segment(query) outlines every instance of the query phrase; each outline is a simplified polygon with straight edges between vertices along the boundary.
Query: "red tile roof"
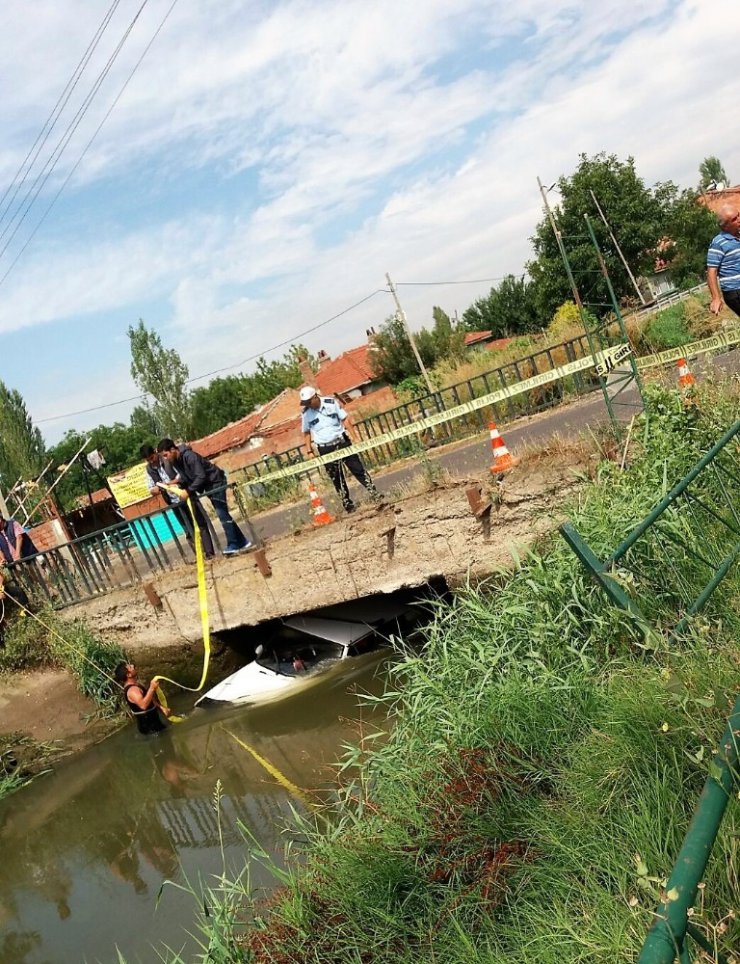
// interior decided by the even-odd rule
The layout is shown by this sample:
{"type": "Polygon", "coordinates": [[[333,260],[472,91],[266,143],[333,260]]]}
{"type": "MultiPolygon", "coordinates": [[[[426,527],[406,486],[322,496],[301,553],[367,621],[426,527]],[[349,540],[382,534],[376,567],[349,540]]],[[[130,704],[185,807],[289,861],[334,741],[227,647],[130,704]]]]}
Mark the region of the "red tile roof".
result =
{"type": "Polygon", "coordinates": [[[492,334],[491,330],[486,331],[474,331],[466,333],[464,339],[464,343],[466,347],[490,339],[492,334]]]}
{"type": "Polygon", "coordinates": [[[344,352],[335,359],[323,364],[315,377],[315,383],[322,395],[339,395],[345,393],[368,383],[379,380],[372,367],[369,355],[369,345],[363,345],[344,352]]]}
{"type": "Polygon", "coordinates": [[[191,443],[193,449],[205,458],[214,458],[222,453],[242,448],[247,445],[252,438],[272,435],[276,428],[294,420],[297,425],[300,414],[299,392],[294,389],[285,389],[276,397],[256,411],[208,436],[191,443]]]}
{"type": "Polygon", "coordinates": [[[485,349],[489,351],[495,351],[502,350],[509,346],[514,340],[514,338],[502,338],[492,341],[485,345],[485,349]]]}

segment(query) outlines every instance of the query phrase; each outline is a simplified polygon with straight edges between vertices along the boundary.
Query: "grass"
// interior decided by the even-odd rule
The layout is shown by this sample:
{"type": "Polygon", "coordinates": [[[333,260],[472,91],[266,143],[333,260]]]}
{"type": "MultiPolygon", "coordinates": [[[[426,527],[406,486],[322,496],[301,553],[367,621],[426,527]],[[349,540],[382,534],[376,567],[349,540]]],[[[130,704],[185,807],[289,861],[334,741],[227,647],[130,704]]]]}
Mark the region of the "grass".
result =
{"type": "MultiPolygon", "coordinates": [[[[390,738],[371,749],[352,747],[339,774],[338,801],[316,821],[299,821],[298,832],[310,841],[301,863],[275,875],[280,888],[267,904],[255,900],[242,880],[227,892],[232,920],[251,912],[255,919],[247,934],[210,930],[213,941],[198,960],[260,964],[591,964],[635,961],[704,781],[712,755],[739,684],[740,579],[736,568],[691,630],[669,645],[664,634],[654,635],[648,647],[642,627],[609,605],[560,538],[553,537],[483,586],[460,592],[452,605],[437,604],[423,651],[403,653],[382,700],[394,722],[390,738]]],[[[584,487],[569,516],[598,551],[614,546],[737,416],[740,386],[728,383],[701,387],[697,407],[687,411],[678,395],[658,388],[651,391],[649,419],[637,426],[626,472],[607,460],[598,467],[593,483],[584,487]]],[[[692,920],[729,958],[740,943],[740,925],[735,916],[740,865],[738,807],[728,809],[692,920]]],[[[654,587],[667,581],[673,590],[693,592],[707,577],[682,555],[641,587],[643,609],[652,625],[668,625],[673,597],[654,587]]],[[[709,526],[700,535],[709,548],[718,534],[709,526]]],[[[666,551],[658,536],[653,552],[666,551]]],[[[713,481],[702,482],[711,498],[713,481]]]]}
{"type": "Polygon", "coordinates": [[[19,789],[48,768],[50,758],[58,752],[53,743],[41,743],[21,733],[0,734],[0,800],[19,789]]]}
{"type": "Polygon", "coordinates": [[[100,715],[113,716],[120,711],[119,688],[112,680],[113,671],[118,663],[126,658],[121,647],[103,641],[81,622],[64,622],[52,610],[42,610],[36,614],[37,618],[21,613],[13,616],[4,638],[4,644],[0,649],[0,674],[51,666],[65,668],[72,674],[81,693],[96,703],[100,715]]]}

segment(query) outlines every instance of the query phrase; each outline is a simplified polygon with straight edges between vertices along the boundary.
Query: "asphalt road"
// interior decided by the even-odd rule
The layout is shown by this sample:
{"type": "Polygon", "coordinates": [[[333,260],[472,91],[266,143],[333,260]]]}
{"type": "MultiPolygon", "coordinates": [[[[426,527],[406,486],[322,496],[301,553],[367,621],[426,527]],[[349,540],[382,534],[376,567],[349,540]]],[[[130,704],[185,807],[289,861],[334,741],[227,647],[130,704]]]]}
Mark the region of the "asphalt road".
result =
{"type": "MultiPolygon", "coordinates": [[[[527,447],[537,447],[557,436],[565,438],[577,437],[589,427],[593,428],[608,421],[608,414],[602,393],[597,391],[584,398],[537,415],[500,426],[508,448],[514,453],[527,447]]],[[[479,476],[489,469],[492,459],[490,443],[486,433],[464,442],[454,443],[438,450],[428,449],[428,458],[437,463],[453,477],[479,476]]],[[[291,505],[252,517],[252,523],[261,539],[274,538],[300,529],[310,518],[308,497],[304,505],[291,505]]],[[[397,468],[386,469],[373,475],[380,491],[387,494],[406,484],[412,484],[425,470],[417,460],[408,460],[397,468]]],[[[732,373],[740,372],[740,351],[733,351],[710,359],[714,369],[732,373]]],[[[321,495],[330,512],[341,516],[341,506],[328,479],[324,477],[325,484],[321,488],[321,495]]],[[[636,393],[625,393],[618,400],[627,404],[615,410],[620,418],[628,421],[636,410],[636,393]]],[[[350,485],[353,498],[360,505],[365,499],[364,490],[353,480],[350,485]]],[[[702,362],[696,359],[692,369],[699,378],[702,374],[702,362]]],[[[670,378],[670,368],[665,374],[670,378]]]]}

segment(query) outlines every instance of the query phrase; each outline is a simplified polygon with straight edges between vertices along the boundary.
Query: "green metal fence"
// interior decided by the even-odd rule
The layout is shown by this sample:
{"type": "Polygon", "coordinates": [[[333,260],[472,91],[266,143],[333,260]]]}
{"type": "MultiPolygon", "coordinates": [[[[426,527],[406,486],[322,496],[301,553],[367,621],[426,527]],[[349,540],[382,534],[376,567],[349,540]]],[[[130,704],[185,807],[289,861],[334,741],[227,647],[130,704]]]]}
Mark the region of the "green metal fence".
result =
{"type": "Polygon", "coordinates": [[[740,555],[740,458],[738,451],[739,419],[603,561],[571,523],[560,526],[560,532],[583,564],[613,602],[647,626],[652,620],[666,621],[671,614],[680,614],[674,626],[659,626],[673,638],[685,631],[736,564],[740,555]]]}

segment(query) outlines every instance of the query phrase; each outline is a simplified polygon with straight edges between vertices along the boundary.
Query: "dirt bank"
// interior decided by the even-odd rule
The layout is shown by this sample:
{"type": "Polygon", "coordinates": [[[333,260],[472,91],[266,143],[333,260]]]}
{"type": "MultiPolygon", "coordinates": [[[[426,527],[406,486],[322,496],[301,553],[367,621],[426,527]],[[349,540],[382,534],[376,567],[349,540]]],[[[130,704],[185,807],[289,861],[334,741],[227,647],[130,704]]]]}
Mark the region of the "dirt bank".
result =
{"type": "Polygon", "coordinates": [[[57,752],[62,753],[84,749],[102,739],[120,724],[96,719],[94,703],[80,694],[71,675],[63,670],[46,668],[29,673],[8,674],[0,677],[0,734],[20,733],[40,743],[58,743],[57,752]]]}

